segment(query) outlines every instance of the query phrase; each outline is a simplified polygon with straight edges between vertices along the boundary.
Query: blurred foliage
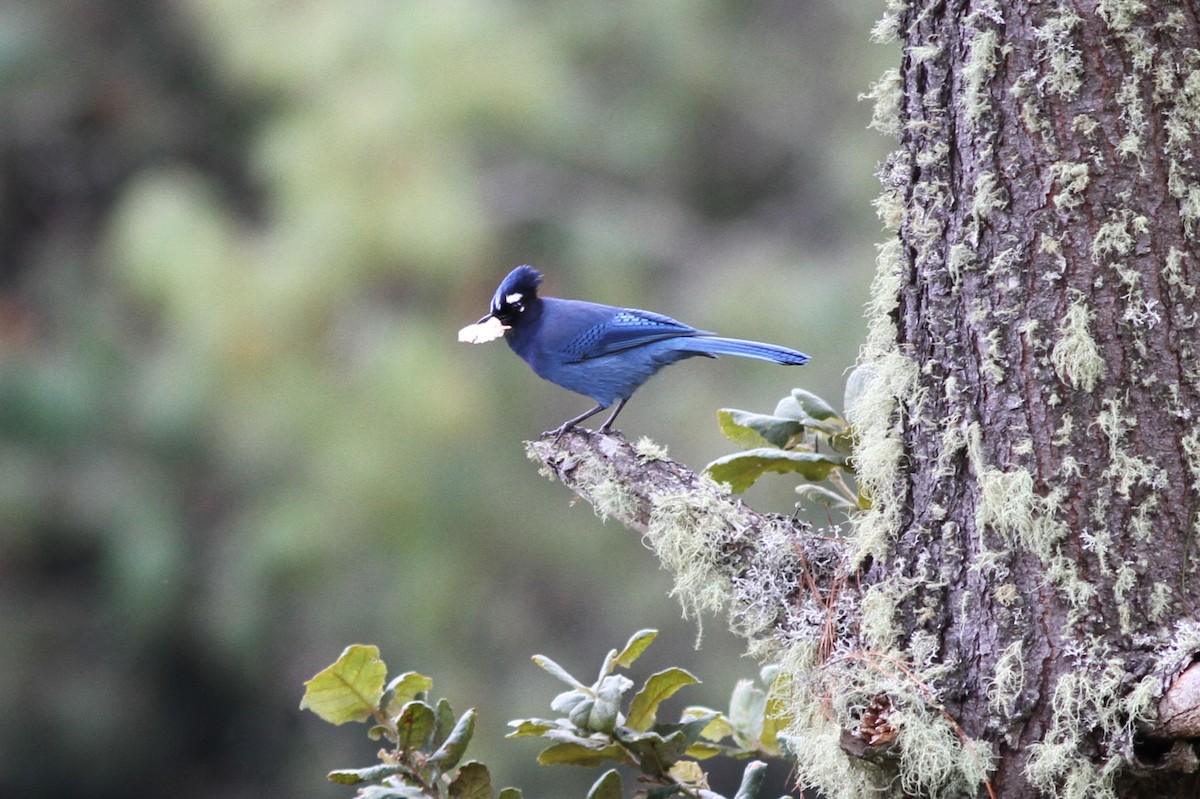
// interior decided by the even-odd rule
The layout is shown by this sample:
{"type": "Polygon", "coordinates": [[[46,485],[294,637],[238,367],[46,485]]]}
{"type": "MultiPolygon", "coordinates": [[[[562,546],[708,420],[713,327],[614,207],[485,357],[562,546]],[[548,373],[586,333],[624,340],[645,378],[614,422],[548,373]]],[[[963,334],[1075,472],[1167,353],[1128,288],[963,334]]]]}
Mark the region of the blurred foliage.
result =
{"type": "MultiPolygon", "coordinates": [[[[358,750],[296,710],[290,688],[348,640],[376,640],[438,679],[497,727],[541,696],[521,667],[526,651],[596,648],[632,625],[680,631],[659,651],[677,662],[692,636],[664,595],[670,587],[633,536],[605,526],[533,472],[518,442],[585,407],[582,400],[538,381],[502,346],[460,348],[453,332],[481,314],[499,275],[525,261],[547,270],[549,292],[660,310],[710,330],[796,346],[814,355],[805,383],[826,394],[856,355],[876,233],[873,168],[886,143],[865,129],[870,110],[853,100],[896,54],[866,42],[877,3],[679,0],[587,4],[562,0],[91,0],[13,0],[0,6],[0,631],[0,674],[0,795],[104,798],[139,791],[183,797],[261,795],[338,796],[318,778],[323,761],[358,750]]],[[[790,373],[731,360],[677,369],[644,389],[621,417],[628,432],[653,434],[685,462],[711,461],[723,443],[702,421],[720,405],[752,407],[785,389],[790,373]]],[[[487,735],[476,744],[501,781],[543,796],[571,791],[571,777],[547,777],[487,735]]],[[[737,644],[711,636],[699,666],[707,675],[736,671],[737,644]]]]}

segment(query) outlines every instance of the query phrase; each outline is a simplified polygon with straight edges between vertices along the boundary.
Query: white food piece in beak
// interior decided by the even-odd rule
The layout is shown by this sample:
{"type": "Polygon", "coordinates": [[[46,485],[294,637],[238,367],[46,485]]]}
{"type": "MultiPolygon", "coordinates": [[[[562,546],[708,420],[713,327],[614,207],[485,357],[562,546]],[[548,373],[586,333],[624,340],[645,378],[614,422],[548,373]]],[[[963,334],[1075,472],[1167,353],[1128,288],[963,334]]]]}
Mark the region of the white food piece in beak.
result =
{"type": "Polygon", "coordinates": [[[489,342],[501,337],[510,327],[503,324],[498,317],[488,317],[486,321],[469,325],[461,329],[458,333],[458,341],[475,344],[489,342]]]}

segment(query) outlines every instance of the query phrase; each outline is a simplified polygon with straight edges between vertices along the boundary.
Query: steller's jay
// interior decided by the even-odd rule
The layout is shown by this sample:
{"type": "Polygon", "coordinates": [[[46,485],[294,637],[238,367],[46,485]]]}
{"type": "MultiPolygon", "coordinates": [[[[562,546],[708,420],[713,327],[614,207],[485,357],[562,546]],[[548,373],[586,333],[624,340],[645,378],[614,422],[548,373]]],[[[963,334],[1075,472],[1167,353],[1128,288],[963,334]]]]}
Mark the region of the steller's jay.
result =
{"type": "Polygon", "coordinates": [[[458,333],[460,341],[480,343],[503,335],[510,346],[541,378],[596,400],[597,406],[552,430],[556,437],[616,402],[615,410],[598,430],[607,432],[631,395],[662,367],[693,356],[733,355],[790,365],[803,365],[809,357],[801,352],[770,344],[714,336],[660,314],[581,301],[539,297],[536,292],[543,278],[540,272],[525,264],[507,274],[492,297],[490,313],[458,333]]]}

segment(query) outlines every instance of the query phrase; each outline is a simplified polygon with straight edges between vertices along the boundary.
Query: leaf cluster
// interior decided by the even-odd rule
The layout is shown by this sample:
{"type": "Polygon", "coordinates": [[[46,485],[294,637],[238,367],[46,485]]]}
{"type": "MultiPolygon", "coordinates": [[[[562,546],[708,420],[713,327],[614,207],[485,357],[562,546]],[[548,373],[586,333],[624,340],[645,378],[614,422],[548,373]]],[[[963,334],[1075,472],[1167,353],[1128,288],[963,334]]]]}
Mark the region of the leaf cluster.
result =
{"type": "MultiPolygon", "coordinates": [[[[367,734],[374,740],[384,740],[390,745],[379,751],[380,764],[363,768],[334,770],[327,776],[332,782],[358,786],[357,796],[366,799],[491,799],[496,796],[487,766],[475,760],[460,764],[474,731],[476,712],[471,708],[456,719],[448,700],[442,699],[435,704],[427,697],[433,680],[415,672],[406,672],[385,683],[387,670],[376,646],[350,645],[336,661],[305,683],[306,690],[300,705],[333,724],[374,721],[367,734]]],[[[520,799],[521,791],[507,787],[499,793],[499,799],[520,799]]]]}
{"type": "MultiPolygon", "coordinates": [[[[542,737],[551,744],[538,755],[538,763],[597,767],[610,762],[636,770],[647,799],[663,799],[674,796],[722,799],[710,789],[699,761],[721,754],[738,758],[780,755],[777,732],[783,722],[772,714],[780,705],[768,698],[768,693],[745,680],[737,686],[728,714],[705,707],[686,707],[678,722],[661,722],[656,718],[659,705],[685,686],[699,684],[699,680],[682,668],[672,667],[649,676],[626,704],[625,700],[635,683],[615,670],[629,667],[658,635],[655,630],[643,630],[633,635],[623,649],[607,653],[596,680],[588,686],[546,656],[534,656],[535,663],[570,687],[552,700],[551,709],[563,715],[553,719],[528,719],[509,722],[515,730],[508,737],[542,737]]],[[[618,799],[624,795],[620,772],[611,767],[593,785],[587,799],[618,799]]],[[[766,764],[756,760],[748,765],[735,799],[753,799],[761,782],[766,764]]]]}
{"type": "MultiPolygon", "coordinates": [[[[540,667],[569,686],[550,703],[559,718],[512,720],[509,738],[542,737],[550,743],[537,757],[541,765],[561,764],[594,767],[612,764],[634,770],[639,786],[634,793],[647,799],[725,799],[710,789],[700,761],[719,755],[743,759],[781,756],[778,733],[787,723],[775,692],[776,668],[763,669],[761,687],[746,679],[737,683],[727,712],[699,706],[686,707],[678,722],[659,722],[659,705],[684,687],[700,681],[683,668],[672,667],[651,675],[626,702],[635,682],[617,670],[630,668],[659,634],[653,629],[635,633],[621,650],[609,651],[593,684],[584,684],[550,658],[538,655],[533,658],[540,667]]],[[[435,704],[427,697],[433,681],[415,672],[406,672],[389,681],[377,647],[352,644],[336,661],[309,680],[300,706],[336,726],[348,722],[374,722],[367,732],[372,739],[387,741],[375,766],[331,771],[329,780],[358,787],[357,797],[369,799],[520,799],[521,791],[508,787],[496,794],[487,766],[475,760],[461,763],[474,730],[475,710],[469,710],[456,718],[445,698],[435,704]]],[[[611,767],[594,782],[587,799],[621,799],[625,792],[620,771],[611,767]]],[[[757,759],[747,765],[734,799],[754,799],[761,785],[767,764],[757,759]]]]}
{"type": "Polygon", "coordinates": [[[767,472],[799,474],[806,482],[797,487],[797,493],[833,508],[860,509],[869,507],[869,501],[855,488],[855,469],[851,458],[855,437],[852,425],[825,400],[804,389],[796,388],[779,402],[771,415],[733,409],[722,409],[717,414],[722,432],[731,440],[748,449],[718,458],[705,468],[714,480],[728,484],[734,492],[743,492],[767,472]]]}

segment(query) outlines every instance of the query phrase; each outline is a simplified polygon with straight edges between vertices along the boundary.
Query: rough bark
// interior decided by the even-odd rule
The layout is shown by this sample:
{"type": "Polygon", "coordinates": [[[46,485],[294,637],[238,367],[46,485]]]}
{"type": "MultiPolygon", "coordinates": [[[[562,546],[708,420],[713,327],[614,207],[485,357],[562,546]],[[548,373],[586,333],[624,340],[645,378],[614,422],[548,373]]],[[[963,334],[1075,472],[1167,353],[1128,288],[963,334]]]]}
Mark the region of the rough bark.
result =
{"type": "MultiPolygon", "coordinates": [[[[862,362],[871,386],[851,414],[859,440],[854,463],[874,506],[854,520],[854,538],[832,543],[809,531],[726,512],[702,483],[679,483],[670,492],[646,483],[644,462],[603,472],[605,484],[643,486],[650,507],[666,503],[687,525],[638,526],[653,539],[669,529],[669,565],[688,572],[681,582],[697,610],[722,604],[696,588],[707,581],[732,598],[735,625],[760,642],[759,652],[782,660],[792,681],[792,742],[801,781],[835,798],[870,795],[1040,797],[1200,796],[1200,622],[1194,616],[1200,601],[1200,352],[1200,23],[1196,4],[985,2],[895,2],[876,34],[903,40],[903,64],[876,86],[876,126],[899,137],[900,147],[884,166],[881,216],[897,233],[881,250],[862,362]],[[772,552],[749,568],[735,553],[772,552]]],[[[582,481],[562,460],[601,450],[601,438],[570,436],[534,445],[533,453],[573,487],[582,481]]]]}
{"type": "MultiPolygon", "coordinates": [[[[970,737],[990,742],[997,759],[990,783],[1000,796],[1103,795],[1124,790],[1113,774],[1160,768],[1196,768],[1194,753],[1138,737],[1138,719],[1149,719],[1167,672],[1184,667],[1193,653],[1176,651],[1180,627],[1198,601],[1193,549],[1198,510],[1196,445],[1200,395],[1197,355],[1197,148],[1200,30],[1193,5],[1010,3],[915,3],[896,20],[906,46],[896,127],[902,139],[888,172],[902,250],[890,253],[894,295],[894,340],[874,342],[882,354],[900,352],[917,367],[899,399],[899,484],[881,499],[897,508],[870,582],[906,579],[919,587],[901,606],[911,620],[901,637],[936,636],[940,662],[956,665],[941,683],[940,699],[970,737]]],[[[1195,796],[1198,783],[1191,777],[1155,789],[1163,796],[1195,796]]]]}

